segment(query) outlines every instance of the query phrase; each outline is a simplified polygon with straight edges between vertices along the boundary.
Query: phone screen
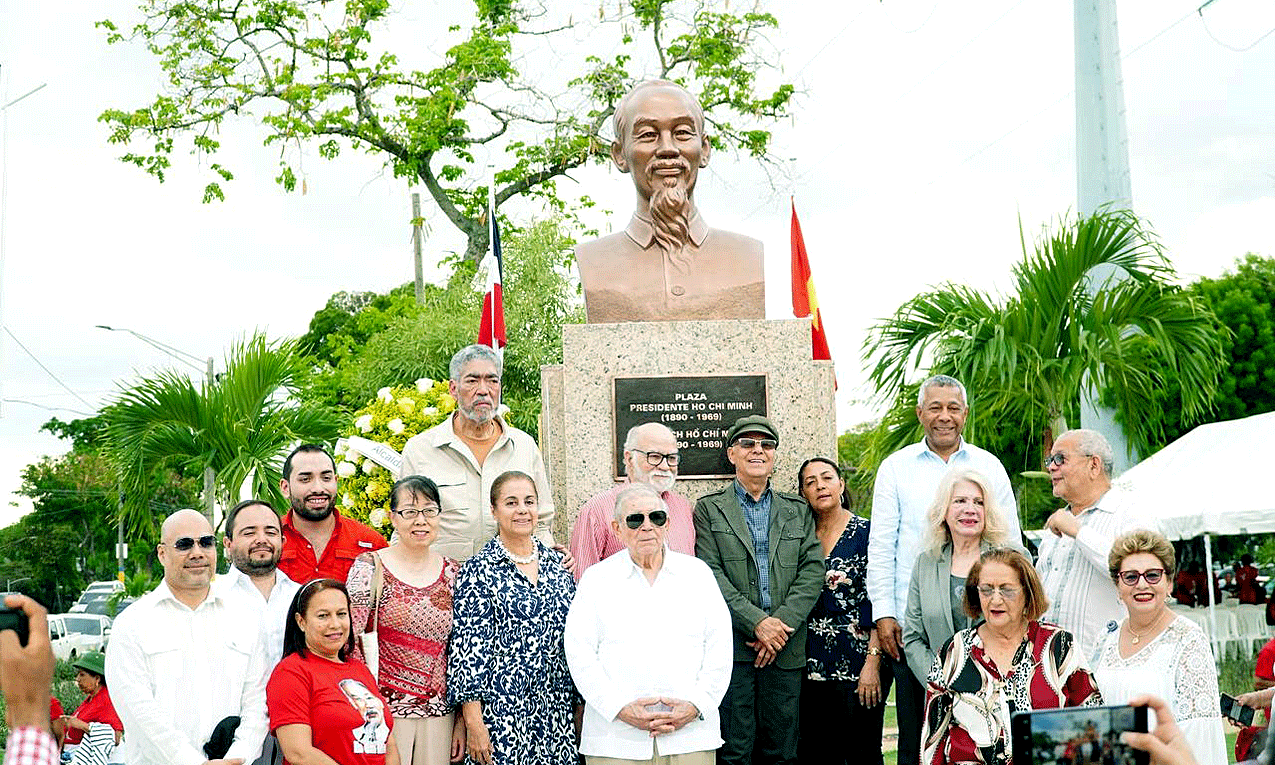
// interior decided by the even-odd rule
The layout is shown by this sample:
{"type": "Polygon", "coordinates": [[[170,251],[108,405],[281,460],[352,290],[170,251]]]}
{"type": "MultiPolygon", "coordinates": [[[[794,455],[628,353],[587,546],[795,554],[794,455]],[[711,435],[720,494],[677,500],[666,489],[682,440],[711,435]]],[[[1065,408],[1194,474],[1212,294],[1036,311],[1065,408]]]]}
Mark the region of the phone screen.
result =
{"type": "Polygon", "coordinates": [[[1125,706],[1075,707],[1016,713],[1011,719],[1014,765],[1148,765],[1149,755],[1120,742],[1120,734],[1125,731],[1148,731],[1146,707],[1125,706]]]}

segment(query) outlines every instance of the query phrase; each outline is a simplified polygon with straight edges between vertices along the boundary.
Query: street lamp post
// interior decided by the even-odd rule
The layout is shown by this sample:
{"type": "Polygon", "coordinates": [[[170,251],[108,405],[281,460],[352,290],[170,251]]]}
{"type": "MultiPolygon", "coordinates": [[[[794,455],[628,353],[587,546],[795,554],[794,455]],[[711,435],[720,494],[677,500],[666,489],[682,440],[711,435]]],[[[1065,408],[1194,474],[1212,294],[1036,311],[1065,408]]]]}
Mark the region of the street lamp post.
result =
{"type": "Polygon", "coordinates": [[[32,577],[22,577],[17,579],[11,580],[6,580],[6,591],[13,592],[12,588],[13,584],[19,583],[23,581],[28,581],[32,579],[32,577]]]}

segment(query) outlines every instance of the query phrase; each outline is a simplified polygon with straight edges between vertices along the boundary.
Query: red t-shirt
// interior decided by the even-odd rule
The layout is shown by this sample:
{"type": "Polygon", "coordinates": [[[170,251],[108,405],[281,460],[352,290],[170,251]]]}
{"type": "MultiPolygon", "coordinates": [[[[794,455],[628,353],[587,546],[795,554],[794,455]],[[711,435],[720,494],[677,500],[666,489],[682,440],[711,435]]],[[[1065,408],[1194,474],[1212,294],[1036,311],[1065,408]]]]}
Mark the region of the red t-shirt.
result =
{"type": "Polygon", "coordinates": [[[57,698],[51,696],[50,707],[50,722],[55,722],[64,715],[64,709],[57,698]]]}
{"type": "Polygon", "coordinates": [[[312,655],[291,654],[280,662],[271,675],[267,688],[267,701],[271,731],[276,733],[279,727],[291,724],[303,724],[311,727],[312,745],[342,765],[383,765],[392,723],[389,707],[378,693],[376,683],[365,665],[355,660],[337,663],[312,655]]]}
{"type": "MultiPolygon", "coordinates": [[[[111,701],[106,687],[102,686],[95,695],[85,700],[76,710],[73,716],[86,723],[97,722],[108,724],[116,731],[123,731],[123,725],[115,710],[111,701]]],[[[85,732],[68,726],[65,740],[66,744],[79,744],[85,732]]]]}
{"type": "Polygon", "coordinates": [[[333,513],[336,523],[331,537],[324,548],[321,560],[316,561],[313,547],[295,527],[291,511],[284,516],[282,523],[284,544],[278,568],[294,581],[303,584],[317,578],[331,578],[345,583],[351,565],[360,554],[384,548],[388,543],[379,533],[370,527],[355,520],[342,517],[335,509],[333,513]]]}

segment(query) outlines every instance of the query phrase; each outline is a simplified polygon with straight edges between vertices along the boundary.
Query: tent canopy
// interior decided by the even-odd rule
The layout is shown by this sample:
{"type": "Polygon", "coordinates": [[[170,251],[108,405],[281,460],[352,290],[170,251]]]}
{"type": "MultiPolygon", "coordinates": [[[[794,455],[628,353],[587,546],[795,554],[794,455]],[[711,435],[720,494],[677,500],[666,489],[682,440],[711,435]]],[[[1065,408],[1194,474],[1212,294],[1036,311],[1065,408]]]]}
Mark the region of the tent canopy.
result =
{"type": "Polygon", "coordinates": [[[1221,535],[1275,532],[1275,491],[1270,480],[1275,474],[1275,412],[1240,419],[1201,425],[1122,474],[1114,483],[1130,493],[1133,513],[1154,520],[1160,531],[1171,540],[1195,538],[1204,534],[1221,535]]]}

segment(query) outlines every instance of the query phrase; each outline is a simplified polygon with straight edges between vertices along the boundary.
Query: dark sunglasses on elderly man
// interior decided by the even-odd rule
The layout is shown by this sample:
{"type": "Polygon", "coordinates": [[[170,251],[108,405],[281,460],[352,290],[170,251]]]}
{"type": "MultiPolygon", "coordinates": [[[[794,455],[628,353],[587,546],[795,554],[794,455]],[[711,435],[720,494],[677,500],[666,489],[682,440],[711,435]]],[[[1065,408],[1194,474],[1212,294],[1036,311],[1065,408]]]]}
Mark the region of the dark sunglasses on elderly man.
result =
{"type": "Polygon", "coordinates": [[[625,523],[629,529],[635,530],[641,527],[648,516],[655,527],[664,527],[668,520],[668,515],[666,511],[662,510],[653,510],[649,514],[637,513],[630,514],[625,517],[625,523]]]}
{"type": "Polygon", "coordinates": [[[198,540],[199,546],[204,549],[210,549],[214,547],[216,543],[216,539],[214,535],[204,535],[196,539],[189,537],[180,537],[171,544],[175,550],[184,552],[192,549],[198,540]]]}

